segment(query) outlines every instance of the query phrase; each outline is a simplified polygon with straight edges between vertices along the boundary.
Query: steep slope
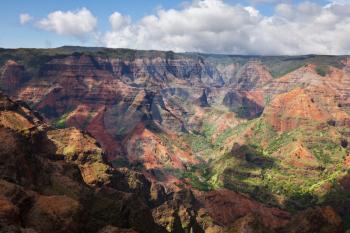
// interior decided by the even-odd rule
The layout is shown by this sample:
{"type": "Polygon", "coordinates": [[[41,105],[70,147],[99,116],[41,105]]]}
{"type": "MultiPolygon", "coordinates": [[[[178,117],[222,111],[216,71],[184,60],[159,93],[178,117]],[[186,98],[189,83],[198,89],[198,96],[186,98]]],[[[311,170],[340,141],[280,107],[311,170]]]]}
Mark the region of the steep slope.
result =
{"type": "MultiPolygon", "coordinates": [[[[44,123],[40,116],[21,103],[12,101],[5,96],[0,95],[0,120],[1,147],[0,158],[1,163],[0,184],[0,228],[2,232],[24,231],[41,232],[98,232],[105,232],[109,230],[113,232],[133,232],[133,230],[124,230],[119,228],[133,228],[138,232],[223,232],[226,227],[240,217],[250,213],[254,213],[264,219],[264,223],[267,227],[271,223],[273,228],[284,226],[289,222],[290,217],[287,212],[274,208],[270,208],[237,193],[224,190],[219,190],[213,194],[199,193],[193,195],[191,190],[182,189],[174,193],[165,193],[164,187],[148,180],[142,174],[125,168],[115,169],[103,162],[103,152],[94,139],[75,128],[55,129],[44,123]],[[228,217],[222,218],[210,210],[215,201],[211,198],[218,195],[226,195],[236,203],[244,201],[244,205],[237,207],[233,204],[231,208],[227,210],[228,217]],[[231,211],[236,214],[231,215],[231,211]]],[[[224,201],[223,197],[218,200],[224,201]]]]}
{"type": "MultiPolygon", "coordinates": [[[[222,230],[231,224],[217,219],[211,223],[217,213],[210,215],[211,206],[196,196],[190,207],[173,198],[171,193],[181,193],[184,189],[216,192],[222,188],[243,192],[256,200],[288,210],[295,211],[323,203],[334,189],[333,185],[347,175],[349,149],[350,77],[349,58],[342,56],[323,56],[273,57],[216,55],[95,48],[66,47],[50,50],[0,50],[1,89],[12,97],[26,102],[34,109],[43,114],[45,119],[59,129],[46,132],[48,142],[55,145],[48,151],[55,157],[64,158],[67,163],[77,166],[85,184],[137,193],[150,208],[157,224],[170,231],[186,231],[208,228],[222,230]],[[130,186],[127,182],[120,186],[115,177],[126,179],[146,179],[130,186]],[[80,128],[95,138],[101,149],[94,148],[95,141],[72,127],[80,128]],[[200,216],[209,216],[208,224],[195,220],[200,216]],[[163,200],[150,200],[150,195],[163,200]],[[113,168],[107,166],[104,162],[112,164],[113,168]]],[[[247,225],[266,224],[265,215],[253,219],[247,215],[251,209],[242,211],[241,215],[224,214],[231,221],[242,218],[232,229],[239,229],[247,225]]],[[[28,123],[15,113],[4,111],[1,124],[27,129],[35,128],[35,123],[28,123]]],[[[225,191],[218,191],[218,199],[226,199],[225,191]]],[[[130,228],[128,224],[108,224],[130,228]]]]}
{"type": "Polygon", "coordinates": [[[317,124],[325,123],[332,118],[330,115],[323,111],[315,104],[313,98],[302,89],[297,88],[289,92],[278,95],[273,99],[265,109],[263,117],[268,121],[266,122],[271,125],[278,131],[284,132],[290,130],[303,126],[310,124],[317,124]]]}
{"type": "Polygon", "coordinates": [[[141,232],[163,232],[152,220],[152,215],[147,206],[138,198],[129,193],[120,192],[113,188],[107,190],[93,188],[113,178],[114,174],[106,171],[110,168],[102,160],[102,151],[96,144],[95,140],[75,129],[61,130],[51,130],[49,126],[44,124],[39,116],[25,106],[10,100],[1,94],[0,101],[1,161],[1,198],[3,205],[1,205],[1,224],[2,232],[25,231],[21,228],[30,228],[37,232],[93,232],[107,224],[115,224],[121,227],[134,227],[141,232]],[[115,216],[107,219],[100,213],[111,211],[115,216]],[[109,202],[109,207],[102,207],[100,202],[109,202]],[[147,226],[142,225],[144,220],[150,221],[147,226]],[[81,223],[88,219],[90,224],[85,225],[81,223]],[[119,209],[127,204],[126,210],[119,209]]]}
{"type": "Polygon", "coordinates": [[[1,70],[1,77],[0,81],[2,89],[8,92],[9,93],[13,93],[21,87],[25,82],[29,80],[29,75],[25,70],[24,66],[17,63],[13,60],[8,60],[1,70]]]}

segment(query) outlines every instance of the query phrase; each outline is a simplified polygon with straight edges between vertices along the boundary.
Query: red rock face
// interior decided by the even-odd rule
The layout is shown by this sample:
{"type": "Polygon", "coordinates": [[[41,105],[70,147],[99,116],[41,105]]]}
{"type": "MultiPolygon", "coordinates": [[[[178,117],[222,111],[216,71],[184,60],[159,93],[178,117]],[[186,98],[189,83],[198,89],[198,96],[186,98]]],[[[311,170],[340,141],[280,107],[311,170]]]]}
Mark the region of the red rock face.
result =
{"type": "Polygon", "coordinates": [[[2,232],[51,232],[55,233],[68,232],[96,232],[107,225],[114,225],[116,229],[122,229],[127,232],[134,232],[130,229],[123,229],[132,227],[141,232],[165,232],[154,223],[149,207],[141,199],[141,193],[138,198],[133,192],[140,191],[148,192],[147,199],[149,195],[150,183],[140,174],[130,173],[127,168],[122,172],[114,169],[104,163],[102,150],[90,136],[74,128],[55,130],[44,123],[42,118],[26,106],[20,103],[15,102],[0,94],[0,146],[0,228],[2,232]],[[148,189],[137,188],[132,181],[139,183],[139,187],[148,185],[148,189]],[[111,181],[118,179],[117,186],[111,181]],[[143,221],[147,222],[147,226],[143,227],[143,221]],[[125,184],[126,188],[120,187],[125,184]]]}
{"type": "Polygon", "coordinates": [[[143,165],[146,169],[154,169],[156,168],[161,169],[164,165],[169,166],[175,169],[184,169],[187,164],[197,164],[198,162],[191,153],[190,151],[187,151],[175,146],[169,148],[162,140],[159,136],[149,130],[145,128],[143,124],[139,124],[135,129],[125,141],[126,147],[127,152],[129,161],[133,162],[137,161],[141,161],[143,165]]]}
{"type": "Polygon", "coordinates": [[[112,135],[109,134],[104,123],[104,121],[105,107],[100,107],[96,114],[91,120],[87,119],[88,124],[86,128],[91,135],[96,138],[98,142],[100,142],[107,154],[109,160],[113,160],[121,151],[121,146],[118,141],[114,139],[112,135]]]}
{"type": "Polygon", "coordinates": [[[207,209],[210,215],[217,222],[226,226],[238,219],[248,214],[253,213],[261,217],[263,225],[269,228],[279,228],[285,226],[289,221],[291,217],[289,213],[276,208],[270,208],[263,205],[257,202],[253,201],[246,196],[232,191],[222,189],[202,194],[200,194],[198,198],[200,203],[207,209]]]}
{"type": "Polygon", "coordinates": [[[344,231],[341,220],[337,214],[335,213],[334,209],[328,206],[323,207],[317,207],[312,209],[308,209],[296,215],[294,218],[281,232],[289,232],[293,233],[300,232],[306,233],[317,232],[330,232],[339,233],[344,231]],[[319,224],[313,224],[317,222],[319,224]]]}
{"type": "Polygon", "coordinates": [[[308,86],[313,84],[317,85],[320,83],[322,83],[324,79],[316,73],[315,68],[316,70],[316,66],[311,64],[308,64],[285,75],[277,79],[276,79],[272,82],[264,87],[264,91],[265,93],[273,96],[274,95],[281,93],[287,92],[298,87],[303,87],[308,86]]]}
{"type": "Polygon", "coordinates": [[[172,82],[180,84],[193,84],[202,86],[206,84],[217,85],[223,85],[223,81],[218,71],[207,63],[201,60],[186,58],[176,58],[168,59],[160,57],[147,57],[143,58],[136,58],[131,61],[116,59],[112,59],[111,62],[114,72],[119,76],[123,76],[123,80],[128,83],[133,82],[143,86],[146,86],[156,88],[162,88],[167,87],[169,82],[172,83],[172,82]]]}
{"type": "MultiPolygon", "coordinates": [[[[264,91],[261,89],[270,82],[272,81],[272,77],[270,73],[263,64],[259,61],[253,61],[255,60],[249,62],[240,68],[236,66],[237,70],[228,82],[228,86],[230,91],[226,94],[223,100],[223,104],[228,107],[234,112],[241,117],[249,119],[259,117],[261,114],[265,104],[264,101],[264,91]]],[[[226,76],[228,71],[226,70],[226,76]]]]}
{"type": "MultiPolygon", "coordinates": [[[[36,108],[45,114],[47,118],[54,120],[66,113],[64,121],[65,126],[74,126],[88,131],[102,145],[108,156],[108,160],[113,160],[121,156],[128,158],[132,161],[136,161],[134,157],[139,157],[146,163],[148,168],[164,166],[168,161],[177,168],[184,168],[184,163],[195,163],[196,159],[189,152],[185,152],[175,146],[171,152],[161,152],[169,150],[158,139],[151,141],[158,145],[151,149],[148,143],[153,133],[146,129],[145,134],[136,135],[138,125],[149,120],[155,120],[179,130],[184,126],[181,118],[184,111],[181,106],[175,105],[160,96],[156,97],[151,93],[145,92],[143,88],[134,88],[121,81],[116,75],[131,76],[137,83],[145,75],[150,76],[149,69],[155,66],[162,70],[164,60],[160,59],[146,60],[136,60],[132,62],[118,62],[114,60],[109,63],[104,59],[87,56],[69,56],[63,59],[54,59],[44,65],[40,70],[40,75],[46,79],[25,86],[17,96],[22,99],[26,98],[34,104],[36,108]],[[145,143],[143,148],[135,149],[135,136],[145,143]],[[173,125],[174,120],[179,122],[177,126],[173,125]],[[123,139],[127,138],[130,142],[123,139]]],[[[204,65],[194,65],[192,60],[185,63],[174,61],[169,69],[171,74],[184,78],[187,74],[195,76],[204,71],[204,65]],[[183,70],[182,64],[187,64],[190,68],[183,70]]],[[[202,76],[203,80],[198,80],[195,82],[201,82],[208,78],[202,76]]],[[[157,79],[162,76],[159,74],[152,78],[157,79]]]]}
{"type": "MultiPolygon", "coordinates": [[[[33,185],[37,182],[46,188],[35,195],[27,225],[50,230],[53,212],[66,216],[61,223],[69,229],[75,230],[74,216],[79,215],[82,204],[74,195],[83,190],[83,185],[105,189],[115,198],[106,208],[120,214],[114,219],[122,219],[123,223],[106,221],[106,225],[116,224],[121,227],[137,226],[144,233],[143,217],[150,220],[149,204],[158,226],[170,227],[172,232],[194,232],[198,229],[222,230],[241,218],[235,226],[241,229],[246,224],[255,224],[254,216],[258,216],[263,226],[274,229],[285,228],[291,217],[286,211],[266,206],[238,193],[226,190],[218,190],[197,195],[188,202],[186,195],[175,198],[184,188],[195,189],[209,184],[203,174],[208,175],[201,165],[210,166],[205,162],[213,162],[232,148],[234,143],[245,144],[257,133],[249,124],[255,125],[257,119],[272,127],[276,135],[298,128],[306,130],[324,131],[337,137],[346,137],[349,126],[350,96],[350,71],[349,60],[344,60],[343,66],[329,67],[325,75],[317,73],[317,65],[307,64],[279,78],[272,78],[267,64],[254,58],[247,58],[242,62],[217,62],[211,57],[168,53],[147,52],[143,56],[129,50],[127,58],[116,55],[93,53],[54,56],[41,64],[37,72],[31,73],[31,79],[27,82],[25,68],[12,61],[7,62],[1,69],[2,90],[28,103],[45,115],[46,120],[61,128],[74,126],[88,132],[90,137],[71,129],[58,130],[48,134],[50,158],[60,158],[66,161],[44,163],[44,171],[37,169],[19,148],[18,139],[12,131],[32,133],[32,129],[37,127],[37,115],[28,117],[26,107],[14,112],[7,108],[0,112],[0,124],[4,127],[0,131],[2,158],[7,163],[6,175],[22,185],[33,185]],[[102,162],[102,156],[110,162],[127,162],[128,167],[140,170],[140,172],[127,172],[112,168],[102,162]],[[64,182],[69,198],[63,198],[61,187],[46,187],[47,182],[53,185],[64,182]],[[231,129],[235,130],[246,123],[250,126],[231,136],[231,129]],[[139,208],[147,213],[141,217],[131,210],[139,208]],[[67,209],[54,204],[58,195],[57,203],[73,206],[67,209]],[[45,218],[49,224],[40,225],[38,218],[45,218]],[[135,196],[123,192],[133,193],[145,202],[137,202],[135,196]],[[99,143],[104,151],[93,149],[99,143]],[[38,174],[50,180],[38,180],[38,174]],[[344,132],[337,132],[335,127],[342,127],[344,132]],[[20,170],[16,169],[16,164],[23,164],[20,170]],[[158,189],[151,191],[157,181],[158,189]],[[74,169],[65,164],[76,165],[74,169]],[[8,154],[20,155],[14,158],[8,154]],[[94,144],[90,136],[97,140],[94,144]],[[121,206],[129,202],[133,205],[121,206]],[[119,210],[125,210],[125,216],[119,210]],[[43,207],[46,202],[48,209],[43,207]],[[98,161],[93,161],[97,155],[98,161]]],[[[280,164],[314,174],[322,167],[310,148],[300,139],[278,149],[270,156],[280,160],[280,164]]],[[[18,205],[5,197],[0,200],[3,210],[0,214],[10,222],[18,222],[18,205]]],[[[268,148],[270,135],[263,135],[260,142],[268,148]]],[[[323,222],[335,215],[328,211],[327,218],[320,218],[323,222]]],[[[119,231],[117,227],[111,226],[102,230],[119,231]]],[[[331,227],[339,225],[337,221],[331,221],[331,227]]],[[[316,216],[323,215],[323,211],[316,211],[316,216]]],[[[95,210],[96,205],[84,208],[95,210]]],[[[258,158],[247,165],[257,162],[260,167],[258,158]]],[[[260,179],[258,171],[254,178],[260,179]]],[[[240,160],[248,159],[245,154],[240,160]]]]}
{"type": "Polygon", "coordinates": [[[263,65],[260,61],[249,61],[243,68],[238,75],[239,75],[239,79],[237,80],[236,89],[246,91],[258,88],[263,86],[272,80],[272,77],[269,71],[263,65]]]}
{"type": "Polygon", "coordinates": [[[298,88],[289,92],[282,94],[276,96],[264,110],[264,118],[279,131],[286,131],[297,128],[302,125],[313,123],[325,123],[330,117],[328,113],[323,111],[315,104],[310,96],[302,89],[298,88]]]}
{"type": "Polygon", "coordinates": [[[3,90],[8,92],[9,93],[14,94],[17,89],[30,79],[29,75],[25,72],[24,66],[20,65],[14,61],[12,60],[8,60],[2,69],[2,74],[0,77],[0,85],[3,90]]]}
{"type": "Polygon", "coordinates": [[[206,194],[193,195],[191,190],[182,190],[166,195],[164,187],[159,184],[152,183],[140,173],[132,171],[126,168],[120,169],[114,169],[103,162],[102,151],[94,139],[75,128],[61,129],[53,129],[45,124],[36,114],[26,107],[13,102],[0,94],[0,118],[3,119],[4,114],[13,114],[14,121],[0,121],[0,132],[7,132],[0,140],[1,171],[0,176],[0,205],[1,229],[5,231],[16,230],[25,231],[31,229],[40,232],[51,232],[55,233],[66,232],[169,232],[190,231],[194,229],[201,231],[209,229],[222,229],[229,225],[239,217],[252,211],[260,215],[264,213],[263,219],[274,225],[288,218],[288,214],[283,215],[284,211],[266,207],[240,194],[225,190],[220,190],[206,194]],[[223,205],[230,208],[222,215],[217,215],[217,209],[223,205]],[[198,215],[197,210],[201,212],[203,215],[198,215]],[[219,226],[216,221],[224,225],[219,226]]]}
{"type": "MultiPolygon", "coordinates": [[[[317,74],[315,65],[306,65],[278,79],[273,79],[265,65],[257,60],[252,60],[243,65],[232,63],[218,69],[204,60],[179,57],[168,58],[153,54],[149,57],[136,57],[132,59],[110,58],[75,54],[70,56],[55,57],[40,67],[39,77],[19,86],[19,80],[23,79],[24,68],[12,61],[7,62],[2,80],[14,80],[8,89],[18,89],[16,97],[28,101],[52,121],[57,121],[64,115],[64,126],[73,126],[86,130],[97,139],[107,153],[109,161],[122,157],[136,162],[138,157],[150,168],[161,167],[167,164],[183,170],[185,164],[195,164],[197,160],[194,155],[177,147],[170,148],[151,130],[147,129],[149,122],[154,122],[171,142],[170,135],[188,131],[200,131],[204,111],[212,105],[224,105],[234,112],[234,116],[251,119],[259,117],[264,110],[263,117],[279,131],[286,131],[313,121],[323,123],[333,119],[337,125],[349,125],[349,73],[346,59],[344,69],[330,68],[326,78],[317,74]],[[145,125],[145,130],[139,131],[139,125],[145,125]],[[272,100],[265,109],[266,99],[272,100]],[[138,143],[142,148],[136,147],[138,143]],[[197,106],[194,110],[193,104],[197,106]]],[[[216,132],[222,132],[227,128],[225,122],[217,124],[223,126],[216,132]]]]}
{"type": "Polygon", "coordinates": [[[303,124],[304,120],[313,121],[320,123],[329,120],[334,120],[340,126],[349,126],[349,121],[348,106],[350,101],[349,94],[350,73],[344,68],[341,70],[331,66],[326,77],[319,76],[315,71],[316,67],[313,65],[307,65],[272,82],[264,87],[266,95],[273,100],[265,109],[264,114],[270,123],[272,123],[279,131],[285,131],[296,127],[303,124]],[[284,93],[279,95],[277,93],[284,93]]]}
{"type": "MultiPolygon", "coordinates": [[[[123,138],[134,138],[128,136],[138,124],[149,120],[154,121],[168,134],[200,129],[200,124],[193,120],[197,113],[204,110],[195,110],[189,105],[194,104],[206,109],[212,105],[224,105],[241,118],[255,118],[261,115],[268,99],[273,101],[265,110],[266,119],[280,131],[285,131],[301,125],[306,121],[315,120],[319,121],[334,120],[338,125],[349,125],[349,82],[348,61],[344,60],[344,68],[330,68],[326,78],[317,74],[315,65],[306,65],[278,79],[273,79],[266,66],[259,60],[251,60],[243,65],[236,63],[228,64],[218,69],[205,60],[181,57],[164,57],[152,53],[147,57],[135,57],[131,59],[109,58],[76,54],[69,56],[55,57],[39,68],[39,77],[24,85],[18,86],[23,77],[24,68],[11,60],[3,67],[5,74],[1,76],[3,80],[9,80],[9,89],[19,89],[16,97],[30,102],[49,119],[55,121],[66,113],[65,125],[78,127],[90,132],[106,150],[110,159],[122,156],[132,158],[135,154],[127,155],[131,151],[122,146],[121,141],[128,145],[123,138]],[[292,91],[298,87],[307,94],[302,94],[292,91]],[[285,96],[275,96],[287,92],[285,96]],[[285,114],[285,118],[281,119],[281,114],[285,114]]],[[[151,158],[159,156],[154,154],[143,158],[151,158]]],[[[195,161],[194,157],[186,161],[195,161]]],[[[158,162],[163,160],[157,157],[158,162]]]]}

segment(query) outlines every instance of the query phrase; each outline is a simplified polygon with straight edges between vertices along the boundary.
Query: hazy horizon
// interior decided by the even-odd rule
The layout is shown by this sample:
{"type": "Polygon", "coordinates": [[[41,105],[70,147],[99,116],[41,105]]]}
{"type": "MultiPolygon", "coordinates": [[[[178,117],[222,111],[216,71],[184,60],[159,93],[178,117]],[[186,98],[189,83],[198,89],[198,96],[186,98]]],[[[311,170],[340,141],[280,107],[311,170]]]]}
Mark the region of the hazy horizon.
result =
{"type": "Polygon", "coordinates": [[[102,49],[123,50],[145,51],[145,52],[149,51],[164,52],[172,52],[178,54],[201,54],[205,55],[222,56],[233,56],[254,57],[297,57],[318,56],[343,56],[347,57],[350,56],[350,54],[295,54],[297,55],[289,54],[244,54],[222,53],[218,53],[202,52],[190,51],[178,52],[171,50],[167,50],[145,49],[122,48],[122,47],[118,48],[99,46],[94,46],[74,45],[63,45],[61,46],[49,48],[41,47],[17,47],[12,48],[0,47],[0,49],[11,50],[28,49],[49,50],[53,50],[67,47],[68,48],[84,48],[88,49],[91,48],[102,49]]]}

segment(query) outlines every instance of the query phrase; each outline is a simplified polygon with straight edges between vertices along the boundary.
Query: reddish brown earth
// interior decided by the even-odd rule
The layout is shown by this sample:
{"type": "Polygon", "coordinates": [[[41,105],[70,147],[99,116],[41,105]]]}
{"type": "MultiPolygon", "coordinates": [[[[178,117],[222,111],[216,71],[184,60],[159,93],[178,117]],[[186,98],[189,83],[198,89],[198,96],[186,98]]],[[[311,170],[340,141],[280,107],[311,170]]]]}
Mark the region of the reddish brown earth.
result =
{"type": "Polygon", "coordinates": [[[273,126],[279,131],[287,131],[298,127],[302,125],[313,123],[324,123],[331,118],[328,114],[320,109],[313,101],[309,94],[304,90],[300,88],[297,88],[289,92],[278,95],[271,101],[269,105],[265,108],[263,117],[273,126]]]}
{"type": "Polygon", "coordinates": [[[2,232],[29,231],[31,228],[33,232],[92,232],[108,224],[123,227],[134,227],[142,232],[163,232],[152,221],[151,213],[147,206],[138,198],[133,198],[131,193],[118,191],[112,187],[107,191],[97,189],[97,185],[110,182],[113,176],[107,172],[109,166],[103,162],[102,151],[96,144],[95,140],[76,129],[53,130],[43,122],[39,115],[19,103],[13,102],[1,94],[0,99],[0,112],[2,116],[12,114],[11,121],[1,121],[0,126],[1,141],[0,145],[1,150],[0,155],[1,162],[0,183],[0,228],[2,232]],[[101,220],[98,211],[106,212],[108,207],[98,206],[102,200],[109,202],[108,209],[115,208],[112,212],[118,215],[118,219],[113,218],[101,220]],[[126,209],[122,213],[117,210],[127,203],[130,208],[133,204],[137,209],[126,209]],[[138,219],[149,219],[149,226],[138,225],[138,219]],[[91,226],[83,225],[87,218],[93,222],[91,226]],[[134,216],[130,219],[126,216],[134,216]],[[111,191],[114,195],[110,196],[111,191]]]}
{"type": "Polygon", "coordinates": [[[267,69],[260,61],[256,60],[257,61],[251,61],[246,64],[240,72],[239,77],[240,77],[237,82],[235,86],[238,90],[242,90],[247,91],[252,89],[256,89],[265,85],[271,81],[273,79],[270,73],[267,69]]]}
{"type": "MultiPolygon", "coordinates": [[[[33,78],[27,82],[22,81],[25,67],[9,60],[3,68],[2,79],[24,83],[11,89],[11,95],[29,102],[38,110],[44,113],[49,120],[54,121],[66,113],[65,126],[74,126],[87,131],[99,142],[107,153],[109,160],[123,158],[135,161],[134,157],[142,157],[148,168],[163,166],[170,161],[177,168],[183,168],[182,159],[187,163],[195,163],[196,159],[189,151],[184,152],[178,148],[166,153],[160,144],[158,149],[142,148],[138,150],[128,148],[135,142],[127,142],[127,139],[134,140],[136,135],[131,135],[137,125],[153,120],[168,135],[184,131],[197,131],[201,127],[200,123],[203,119],[203,108],[222,102],[236,114],[232,118],[233,123],[238,111],[241,117],[254,118],[258,116],[264,111],[263,117],[279,131],[286,131],[313,121],[320,124],[332,119],[339,125],[347,126],[350,121],[349,114],[349,89],[350,77],[347,66],[348,60],[342,62],[346,65],[342,68],[330,67],[325,78],[316,73],[316,65],[306,65],[274,80],[266,65],[257,59],[253,59],[244,64],[230,64],[217,70],[208,63],[197,61],[193,59],[179,59],[167,60],[159,56],[126,60],[85,55],[73,55],[53,58],[40,67],[39,74],[40,78],[33,78]],[[195,110],[185,105],[187,101],[200,105],[195,110]],[[272,100],[264,110],[266,99],[272,100]],[[117,115],[123,115],[121,119],[115,120],[117,115]],[[146,154],[140,156],[143,150],[146,154]],[[214,90],[213,86],[221,90],[214,90]],[[180,156],[169,155],[173,153],[180,156]]],[[[220,124],[214,139],[234,124],[227,124],[223,118],[216,121],[220,124]]],[[[145,139],[137,138],[146,141],[151,139],[147,135],[145,139]]],[[[151,141],[159,143],[159,139],[151,141]]]]}
{"type": "MultiPolygon", "coordinates": [[[[284,108],[289,110],[290,112],[294,111],[296,115],[291,117],[299,117],[313,119],[317,121],[324,121],[327,117],[333,119],[338,122],[339,125],[348,125],[349,119],[349,94],[350,74],[348,71],[346,65],[342,70],[334,67],[329,67],[327,75],[323,77],[317,74],[315,65],[306,65],[276,80],[264,87],[266,95],[273,95],[280,93],[285,93],[287,94],[272,98],[271,105],[275,105],[290,104],[284,108]],[[293,96],[297,98],[303,98],[293,100],[293,96]],[[309,113],[309,117],[305,115],[309,113]]],[[[274,110],[269,111],[277,113],[278,109],[274,110]]]]}
{"type": "Polygon", "coordinates": [[[318,165],[319,167],[319,164],[316,157],[304,146],[300,142],[296,142],[298,143],[288,145],[288,148],[286,147],[285,155],[289,155],[289,159],[286,159],[286,163],[291,165],[297,168],[308,168],[312,169],[317,168],[318,165]]]}
{"type": "MultiPolygon", "coordinates": [[[[291,216],[288,212],[275,208],[268,207],[255,201],[244,195],[227,190],[218,190],[210,192],[195,192],[194,196],[191,190],[185,189],[167,194],[161,185],[148,181],[142,174],[126,169],[114,169],[103,162],[103,152],[94,139],[75,128],[61,129],[53,129],[48,125],[44,124],[40,116],[33,112],[25,106],[16,103],[1,95],[0,100],[0,116],[4,113],[8,116],[12,114],[13,121],[0,121],[1,145],[0,159],[2,160],[0,178],[0,227],[5,232],[20,231],[45,232],[152,232],[203,232],[225,232],[230,225],[242,227],[242,217],[251,219],[255,215],[253,222],[261,220],[261,224],[271,230],[284,227],[289,223],[291,216]]],[[[331,208],[327,207],[326,211],[320,213],[328,219],[325,227],[337,227],[339,223],[339,218],[331,208]]]]}
{"type": "Polygon", "coordinates": [[[30,79],[29,75],[25,70],[24,66],[19,64],[13,60],[8,60],[2,69],[2,73],[1,75],[0,82],[2,86],[2,89],[5,90],[10,93],[14,93],[19,88],[26,82],[30,79]]]}
{"type": "Polygon", "coordinates": [[[270,208],[252,200],[246,196],[229,190],[217,190],[206,193],[198,194],[198,198],[200,203],[209,211],[209,215],[217,222],[223,225],[228,225],[236,220],[249,214],[253,214],[260,216],[263,225],[269,228],[280,228],[284,226],[289,222],[291,217],[289,213],[281,210],[277,208],[270,208]]]}
{"type": "Polygon", "coordinates": [[[137,161],[142,161],[143,166],[147,169],[162,168],[162,166],[166,164],[176,169],[184,169],[184,164],[194,164],[198,163],[198,162],[191,153],[180,148],[176,146],[169,148],[164,143],[161,138],[151,131],[145,128],[146,127],[142,124],[137,125],[125,142],[128,153],[128,158],[130,162],[137,161]]]}
{"type": "MultiPolygon", "coordinates": [[[[318,207],[294,216],[286,211],[259,203],[248,196],[224,189],[199,194],[193,181],[197,177],[201,182],[203,173],[201,166],[208,168],[221,156],[229,153],[235,143],[245,145],[256,133],[253,126],[245,128],[236,135],[227,136],[229,131],[257,119],[272,127],[277,136],[297,129],[324,134],[338,143],[343,139],[348,141],[350,134],[350,59],[344,59],[340,65],[333,60],[327,64],[325,75],[316,70],[321,66],[316,59],[273,77],[273,68],[265,58],[248,57],[243,60],[218,62],[209,57],[149,51],[145,52],[119,51],[124,57],[109,50],[109,55],[102,53],[76,53],[51,55],[32,68],[23,58],[1,61],[0,89],[15,99],[25,101],[34,109],[42,113],[44,120],[22,103],[16,103],[1,96],[3,107],[0,112],[1,159],[3,190],[11,190],[0,194],[0,216],[4,216],[5,227],[30,228],[40,232],[84,232],[88,227],[93,232],[204,232],[237,232],[246,229],[257,233],[256,225],[268,231],[281,230],[288,232],[297,232],[290,222],[300,222],[305,232],[325,232],[330,229],[336,232],[342,227],[335,212],[329,208],[318,207]],[[13,190],[20,190],[24,203],[18,203],[13,190]],[[320,228],[314,227],[313,217],[321,222],[320,228]],[[51,128],[50,124],[61,129],[51,128]],[[191,172],[189,177],[182,176],[191,172]]],[[[296,175],[301,170],[306,174],[313,174],[323,168],[319,159],[309,147],[323,137],[314,135],[287,143],[269,155],[278,160],[279,164],[296,170],[296,175]]],[[[271,134],[258,139],[264,149],[268,148],[271,134]]],[[[342,166],[346,166],[348,158],[340,158],[342,166]]]]}
{"type": "MultiPolygon", "coordinates": [[[[95,116],[88,122],[88,126],[86,128],[90,134],[96,138],[101,144],[106,152],[108,153],[109,159],[112,159],[120,153],[121,149],[121,145],[110,135],[106,129],[103,120],[104,122],[104,117],[105,107],[100,107],[97,111],[95,116]]],[[[69,123],[69,118],[68,120],[68,125],[69,123]]]]}

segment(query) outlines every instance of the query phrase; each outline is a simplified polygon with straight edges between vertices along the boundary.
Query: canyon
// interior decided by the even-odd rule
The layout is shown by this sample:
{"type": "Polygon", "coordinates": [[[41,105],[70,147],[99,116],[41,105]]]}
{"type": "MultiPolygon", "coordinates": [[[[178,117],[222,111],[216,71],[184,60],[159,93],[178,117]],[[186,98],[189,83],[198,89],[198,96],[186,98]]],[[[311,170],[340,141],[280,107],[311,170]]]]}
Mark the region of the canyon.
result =
{"type": "Polygon", "coordinates": [[[350,184],[348,171],[350,164],[350,57],[313,55],[297,56],[245,56],[97,48],[67,46],[54,49],[0,49],[0,181],[0,232],[172,232],[176,233],[293,232],[344,232],[350,228],[350,184]]]}

